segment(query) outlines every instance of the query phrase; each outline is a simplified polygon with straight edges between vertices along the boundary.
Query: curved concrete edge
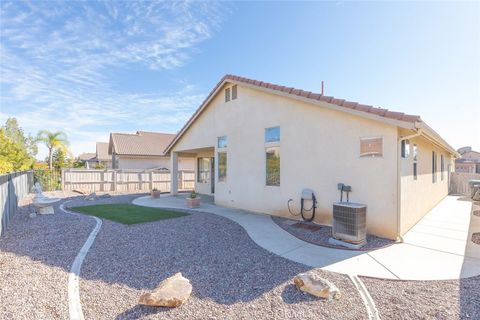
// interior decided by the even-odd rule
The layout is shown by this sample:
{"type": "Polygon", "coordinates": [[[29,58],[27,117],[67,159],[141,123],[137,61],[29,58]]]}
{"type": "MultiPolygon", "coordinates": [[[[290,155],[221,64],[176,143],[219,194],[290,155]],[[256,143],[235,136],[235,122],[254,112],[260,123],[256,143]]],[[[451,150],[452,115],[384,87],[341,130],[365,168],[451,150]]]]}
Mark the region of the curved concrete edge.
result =
{"type": "Polygon", "coordinates": [[[355,275],[348,275],[350,279],[359,293],[360,296],[365,306],[367,311],[368,317],[371,320],[380,320],[380,318],[378,310],[373,299],[369,293],[366,287],[359,277],[355,275]]]}
{"type": "Polygon", "coordinates": [[[349,251],[317,246],[303,241],[295,237],[281,228],[271,220],[270,215],[255,213],[237,209],[202,203],[201,207],[197,209],[187,209],[182,198],[168,195],[155,200],[148,196],[140,197],[133,200],[132,204],[143,206],[175,209],[187,211],[200,212],[218,215],[229,219],[239,224],[256,244],[268,251],[285,258],[308,266],[342,274],[363,276],[372,278],[394,280],[416,281],[435,280],[458,280],[480,275],[480,259],[473,260],[466,257],[455,256],[447,253],[443,254],[429,249],[417,247],[403,243],[372,251],[349,251]],[[431,268],[422,268],[422,264],[430,265],[434,261],[438,265],[446,264],[444,268],[433,273],[431,268]]]}
{"type": "MultiPolygon", "coordinates": [[[[79,279],[81,268],[83,261],[95,239],[101,227],[102,223],[101,219],[91,216],[89,217],[92,218],[96,221],[96,225],[89,235],[87,239],[75,258],[70,269],[68,280],[68,302],[69,316],[70,320],[84,320],[84,317],[81,304],[80,297],[79,279]]],[[[70,214],[80,216],[76,213],[65,209],[65,204],[66,204],[73,200],[64,202],[60,205],[60,209],[64,212],[70,214]]]]}

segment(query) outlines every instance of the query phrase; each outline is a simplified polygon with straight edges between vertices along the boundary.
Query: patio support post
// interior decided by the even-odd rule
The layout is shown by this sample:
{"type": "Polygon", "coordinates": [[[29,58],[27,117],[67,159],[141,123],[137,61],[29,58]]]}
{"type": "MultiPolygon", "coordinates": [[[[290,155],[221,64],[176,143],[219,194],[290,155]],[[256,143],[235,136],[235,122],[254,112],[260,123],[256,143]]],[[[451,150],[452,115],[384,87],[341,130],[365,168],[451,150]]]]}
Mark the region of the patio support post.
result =
{"type": "Polygon", "coordinates": [[[171,184],[170,189],[170,194],[175,196],[178,192],[178,153],[176,152],[171,152],[170,157],[170,180],[171,184]]]}

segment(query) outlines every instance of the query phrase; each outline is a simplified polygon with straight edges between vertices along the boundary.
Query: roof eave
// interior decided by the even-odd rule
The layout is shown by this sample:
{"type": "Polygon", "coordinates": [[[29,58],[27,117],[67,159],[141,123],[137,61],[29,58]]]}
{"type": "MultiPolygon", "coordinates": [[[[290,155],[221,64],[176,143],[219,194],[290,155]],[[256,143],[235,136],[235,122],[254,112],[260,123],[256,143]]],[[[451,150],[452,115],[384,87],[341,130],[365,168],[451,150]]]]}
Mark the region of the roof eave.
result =
{"type": "Polygon", "coordinates": [[[437,143],[440,146],[449,152],[456,158],[460,158],[462,156],[449,144],[434,130],[430,127],[424,122],[420,122],[422,123],[419,123],[417,128],[422,130],[423,135],[437,143]]]}
{"type": "Polygon", "coordinates": [[[329,109],[347,113],[366,118],[382,122],[391,125],[407,129],[415,129],[416,125],[419,121],[414,122],[398,120],[390,118],[386,118],[379,115],[367,113],[359,110],[344,108],[328,102],[315,100],[268,88],[231,79],[226,76],[224,76],[221,81],[217,84],[215,88],[204,101],[178,133],[169,145],[165,148],[164,153],[169,155],[171,150],[175,145],[184,133],[208,105],[221,89],[225,83],[231,83],[276,95],[284,96],[284,97],[301,101],[311,104],[318,105],[329,109]]]}

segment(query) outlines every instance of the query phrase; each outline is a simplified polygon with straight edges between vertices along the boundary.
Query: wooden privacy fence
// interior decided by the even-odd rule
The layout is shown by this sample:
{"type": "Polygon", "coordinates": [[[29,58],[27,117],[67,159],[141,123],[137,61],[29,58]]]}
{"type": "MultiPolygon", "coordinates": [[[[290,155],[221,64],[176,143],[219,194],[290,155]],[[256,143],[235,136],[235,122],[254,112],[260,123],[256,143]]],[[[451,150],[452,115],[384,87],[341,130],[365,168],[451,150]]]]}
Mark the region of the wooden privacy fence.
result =
{"type": "MultiPolygon", "coordinates": [[[[169,171],[163,170],[136,170],[114,169],[101,170],[87,169],[64,169],[62,172],[62,189],[66,191],[79,190],[86,192],[109,191],[121,191],[125,192],[140,191],[149,191],[155,188],[163,192],[169,192],[171,175],[169,171]]],[[[195,187],[195,175],[194,171],[178,171],[178,186],[180,190],[193,190],[195,187]]]]}
{"type": "Polygon", "coordinates": [[[20,172],[16,172],[8,174],[0,175],[0,215],[1,221],[0,232],[0,236],[4,233],[10,221],[18,208],[18,203],[29,193],[33,186],[33,175],[32,171],[24,171],[20,172]]]}
{"type": "Polygon", "coordinates": [[[470,189],[468,181],[473,180],[480,180],[480,174],[470,173],[462,173],[452,172],[450,176],[450,184],[449,193],[452,194],[459,194],[470,195],[470,189]]]}

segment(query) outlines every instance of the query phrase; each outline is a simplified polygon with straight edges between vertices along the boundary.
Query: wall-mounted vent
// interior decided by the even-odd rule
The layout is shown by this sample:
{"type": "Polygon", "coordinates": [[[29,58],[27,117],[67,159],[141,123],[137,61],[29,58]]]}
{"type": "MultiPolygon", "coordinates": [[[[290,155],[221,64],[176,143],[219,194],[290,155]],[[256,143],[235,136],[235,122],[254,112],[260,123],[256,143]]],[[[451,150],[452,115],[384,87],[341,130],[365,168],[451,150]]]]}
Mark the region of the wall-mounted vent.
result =
{"type": "Polygon", "coordinates": [[[366,242],[366,205],[346,202],[341,202],[333,204],[333,237],[336,239],[356,244],[361,244],[366,242]]]}
{"type": "Polygon", "coordinates": [[[379,157],[383,156],[383,138],[381,137],[375,137],[371,138],[361,138],[360,141],[360,157],[379,157]]]}

